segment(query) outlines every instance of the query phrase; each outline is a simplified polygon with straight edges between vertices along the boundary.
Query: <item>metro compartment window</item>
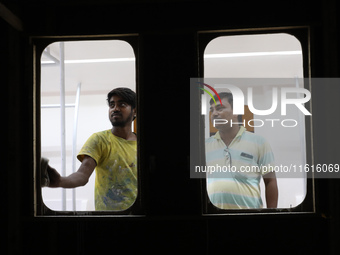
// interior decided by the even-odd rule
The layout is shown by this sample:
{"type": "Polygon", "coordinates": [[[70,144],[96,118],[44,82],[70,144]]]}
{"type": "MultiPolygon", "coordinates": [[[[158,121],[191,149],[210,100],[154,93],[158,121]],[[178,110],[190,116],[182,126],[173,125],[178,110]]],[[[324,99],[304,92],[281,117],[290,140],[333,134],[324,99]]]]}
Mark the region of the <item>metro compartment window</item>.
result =
{"type": "MultiPolygon", "coordinates": [[[[290,34],[282,33],[274,33],[272,34],[259,34],[220,36],[215,38],[208,43],[204,51],[204,82],[214,87],[219,94],[223,92],[232,92],[222,86],[213,85],[234,79],[239,87],[247,99],[248,88],[252,86],[254,109],[269,109],[272,104],[273,87],[277,88],[280,94],[281,89],[286,86],[304,88],[303,79],[303,61],[302,48],[299,40],[290,34]],[[283,81],[290,80],[290,85],[283,81]]],[[[262,125],[266,119],[281,119],[279,108],[269,116],[262,116],[252,113],[248,106],[249,102],[245,98],[244,115],[239,117],[240,127],[244,125],[248,132],[247,140],[249,144],[249,139],[262,137],[272,151],[274,158],[263,162],[277,166],[293,165],[297,166],[306,164],[306,137],[305,116],[295,107],[287,108],[287,115],[285,119],[297,119],[298,125],[289,128],[281,125],[262,125]]],[[[239,181],[235,181],[235,177],[226,178],[207,178],[206,185],[208,201],[219,209],[252,209],[267,208],[266,201],[270,201],[266,192],[266,186],[262,178],[254,177],[250,183],[246,177],[239,181]],[[243,194],[245,190],[251,190],[247,194],[243,194]]],[[[307,191],[307,178],[305,174],[292,178],[284,178],[280,173],[276,173],[276,182],[278,192],[277,205],[273,208],[294,208],[304,201],[307,191]]],[[[234,144],[235,137],[227,146],[230,151],[229,155],[235,167],[243,163],[242,159],[250,164],[256,163],[247,162],[258,157],[267,157],[269,153],[266,149],[266,155],[254,155],[249,151],[242,151],[241,147],[234,144]]],[[[205,122],[205,139],[217,141],[215,134],[220,130],[212,125],[212,118],[222,118],[217,113],[210,111],[210,116],[206,113],[205,122]]],[[[206,161],[215,162],[210,156],[212,148],[206,148],[206,161]]],[[[211,100],[208,96],[206,112],[209,112],[211,100]]],[[[302,95],[296,95],[298,99],[302,95]]],[[[249,145],[244,145],[249,149],[249,145]]]]}
{"type": "Polygon", "coordinates": [[[41,56],[41,77],[40,96],[41,106],[40,112],[41,118],[41,157],[48,160],[42,160],[41,168],[42,176],[42,185],[52,186],[53,173],[51,168],[56,169],[61,176],[69,176],[78,170],[87,157],[96,168],[90,176],[86,185],[71,189],[43,187],[41,195],[45,206],[53,211],[105,211],[120,212],[128,209],[134,204],[138,194],[137,141],[136,116],[137,99],[136,94],[136,62],[134,49],[127,41],[115,39],[113,40],[75,41],[55,42],[46,47],[41,56]],[[101,165],[110,158],[107,154],[115,146],[123,146],[126,150],[127,155],[121,155],[113,162],[108,162],[106,166],[101,165]],[[116,135],[113,131],[131,122],[131,134],[116,135]],[[107,98],[110,91],[118,88],[124,88],[115,91],[111,98],[107,98]],[[104,144],[96,145],[105,139],[104,144]],[[47,171],[46,165],[47,161],[49,166],[47,171]],[[95,151],[100,148],[102,152],[95,151]]]}

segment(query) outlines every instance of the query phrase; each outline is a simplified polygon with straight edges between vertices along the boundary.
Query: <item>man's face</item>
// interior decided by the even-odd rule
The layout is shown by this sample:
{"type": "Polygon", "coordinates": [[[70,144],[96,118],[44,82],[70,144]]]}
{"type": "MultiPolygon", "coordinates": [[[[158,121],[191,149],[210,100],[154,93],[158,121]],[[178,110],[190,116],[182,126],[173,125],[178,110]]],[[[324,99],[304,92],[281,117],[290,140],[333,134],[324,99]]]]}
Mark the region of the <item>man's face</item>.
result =
{"type": "Polygon", "coordinates": [[[227,98],[224,98],[221,100],[223,105],[221,105],[219,101],[216,101],[217,104],[215,105],[214,103],[210,105],[211,118],[211,122],[214,123],[213,120],[216,119],[224,119],[228,121],[228,123],[226,124],[218,124],[216,123],[215,127],[218,129],[220,129],[227,126],[230,127],[231,121],[231,119],[234,123],[237,122],[237,115],[233,115],[233,110],[227,98]]]}
{"type": "Polygon", "coordinates": [[[131,123],[135,114],[135,109],[131,110],[131,105],[127,104],[122,98],[116,95],[115,95],[110,98],[109,103],[109,118],[113,126],[119,127],[123,127],[127,125],[131,125],[131,123]]]}

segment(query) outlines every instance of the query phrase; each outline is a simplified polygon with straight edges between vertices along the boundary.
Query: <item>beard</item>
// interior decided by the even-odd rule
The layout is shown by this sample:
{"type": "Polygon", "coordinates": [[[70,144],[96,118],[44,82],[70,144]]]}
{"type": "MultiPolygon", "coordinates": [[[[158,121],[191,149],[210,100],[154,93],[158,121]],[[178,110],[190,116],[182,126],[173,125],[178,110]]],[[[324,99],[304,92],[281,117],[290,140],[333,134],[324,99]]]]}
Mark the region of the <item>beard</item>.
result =
{"type": "Polygon", "coordinates": [[[124,127],[129,123],[131,124],[133,116],[133,112],[131,111],[130,115],[125,119],[119,120],[115,120],[110,118],[111,123],[113,127],[124,127]]]}

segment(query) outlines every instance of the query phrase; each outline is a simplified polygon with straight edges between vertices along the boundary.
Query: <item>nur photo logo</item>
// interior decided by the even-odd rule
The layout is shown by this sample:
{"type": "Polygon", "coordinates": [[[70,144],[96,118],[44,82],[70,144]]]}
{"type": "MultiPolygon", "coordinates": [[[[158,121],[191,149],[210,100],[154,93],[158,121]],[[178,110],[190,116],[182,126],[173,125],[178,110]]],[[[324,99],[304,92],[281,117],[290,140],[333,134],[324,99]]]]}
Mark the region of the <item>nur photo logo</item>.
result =
{"type": "MultiPolygon", "coordinates": [[[[206,93],[201,94],[201,115],[207,115],[208,109],[207,105],[208,99],[207,94],[211,98],[215,105],[215,106],[219,104],[223,105],[220,97],[216,89],[220,91],[232,93],[233,99],[233,115],[244,115],[245,104],[254,116],[266,116],[268,117],[272,115],[280,108],[280,118],[277,118],[277,113],[275,118],[254,118],[247,121],[248,126],[255,127],[262,127],[266,122],[273,127],[279,123],[284,127],[294,127],[298,125],[298,120],[290,118],[286,118],[287,114],[287,108],[294,107],[296,112],[296,110],[305,116],[311,116],[310,111],[306,109],[305,104],[309,102],[311,98],[311,94],[309,90],[297,86],[293,87],[289,86],[282,86],[278,87],[274,86],[267,88],[266,94],[261,97],[260,95],[255,96],[255,87],[251,86],[243,87],[243,90],[238,86],[230,84],[216,84],[212,85],[202,82],[198,82],[196,83],[205,86],[198,88],[206,93]],[[261,101],[270,101],[270,107],[266,107],[265,109],[259,109],[256,105],[262,102],[261,101]],[[244,91],[246,92],[246,96],[244,95],[244,91]],[[208,89],[212,91],[211,93],[208,89]]],[[[227,123],[246,126],[246,120],[232,123],[232,120],[220,119],[215,118],[213,121],[213,126],[221,124],[227,124],[227,123]]]]}

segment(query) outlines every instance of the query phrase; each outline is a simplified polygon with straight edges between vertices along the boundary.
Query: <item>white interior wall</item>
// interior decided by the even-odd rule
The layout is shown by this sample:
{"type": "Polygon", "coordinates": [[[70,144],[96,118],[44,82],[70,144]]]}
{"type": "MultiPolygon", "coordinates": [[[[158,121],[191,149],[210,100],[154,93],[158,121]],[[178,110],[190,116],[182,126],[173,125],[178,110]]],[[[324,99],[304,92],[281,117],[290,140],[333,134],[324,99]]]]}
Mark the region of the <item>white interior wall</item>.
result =
{"type": "MultiPolygon", "coordinates": [[[[251,56],[238,56],[226,55],[229,53],[278,52],[301,51],[301,46],[298,40],[293,36],[286,34],[272,34],[270,35],[257,35],[227,36],[219,37],[211,41],[207,46],[204,53],[205,58],[204,63],[204,76],[209,82],[209,78],[252,78],[255,82],[250,86],[254,87],[254,107],[257,109],[269,109],[272,103],[272,86],[256,84],[259,78],[289,78],[293,80],[289,86],[295,87],[295,77],[303,78],[303,71],[302,54],[273,55],[251,56]],[[213,54],[223,54],[227,57],[222,57],[213,54]]],[[[284,128],[276,124],[274,129],[267,125],[255,129],[255,133],[261,135],[267,139],[271,145],[275,156],[276,165],[300,165],[305,163],[305,150],[301,145],[301,139],[304,139],[304,121],[299,121],[298,126],[293,128],[284,128]]],[[[296,206],[302,202],[306,193],[306,179],[302,174],[300,178],[283,178],[277,173],[278,179],[279,197],[278,208],[288,208],[296,206]]],[[[299,120],[299,110],[293,106],[288,108],[286,119],[294,119],[299,120]]],[[[282,119],[279,106],[277,110],[269,116],[258,116],[254,115],[254,119],[282,119]]],[[[247,88],[250,84],[238,84],[246,97],[247,95],[247,88]]],[[[261,190],[262,198],[265,207],[264,183],[261,180],[261,190]]],[[[207,117],[205,126],[209,128],[209,120],[207,117]]],[[[209,131],[206,129],[206,136],[209,136],[209,131]]],[[[216,89],[219,93],[224,89],[216,89]]],[[[273,86],[280,87],[280,83],[273,86]]],[[[301,88],[304,84],[299,84],[301,88]]]]}

